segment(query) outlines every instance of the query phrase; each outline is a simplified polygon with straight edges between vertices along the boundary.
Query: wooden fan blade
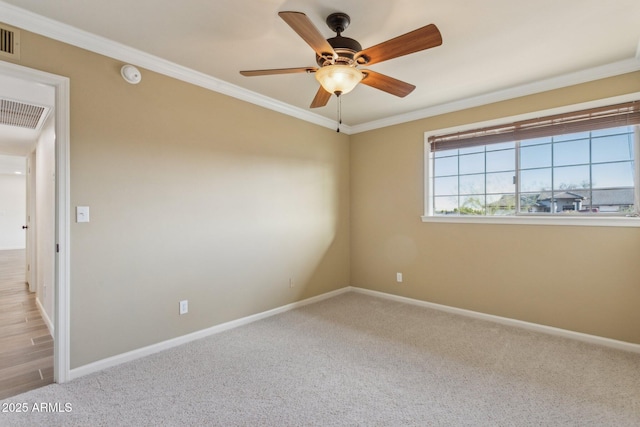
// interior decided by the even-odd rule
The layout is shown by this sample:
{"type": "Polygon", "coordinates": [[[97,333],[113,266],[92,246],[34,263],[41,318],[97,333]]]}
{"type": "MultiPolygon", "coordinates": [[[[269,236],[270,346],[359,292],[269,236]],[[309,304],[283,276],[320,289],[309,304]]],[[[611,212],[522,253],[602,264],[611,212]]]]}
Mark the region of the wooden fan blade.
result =
{"type": "Polygon", "coordinates": [[[361,70],[364,76],[361,83],[399,97],[404,97],[410,93],[415,89],[415,86],[383,74],[382,74],[368,70],[361,70]]]}
{"type": "Polygon", "coordinates": [[[442,38],[438,29],[433,23],[426,26],[368,48],[358,53],[355,57],[364,59],[364,64],[370,65],[416,52],[438,46],[442,44],[442,38]]]}
{"type": "Polygon", "coordinates": [[[310,108],[316,108],[325,106],[328,102],[332,94],[324,89],[322,86],[320,86],[310,106],[310,108]]]}
{"type": "Polygon", "coordinates": [[[280,74],[303,73],[313,73],[318,69],[315,67],[300,67],[298,68],[291,68],[275,69],[257,70],[253,70],[239,71],[244,76],[254,76],[273,75],[280,74]]]}
{"type": "Polygon", "coordinates": [[[319,56],[336,56],[333,48],[305,14],[300,12],[285,11],[277,13],[302,39],[306,41],[319,56]]]}

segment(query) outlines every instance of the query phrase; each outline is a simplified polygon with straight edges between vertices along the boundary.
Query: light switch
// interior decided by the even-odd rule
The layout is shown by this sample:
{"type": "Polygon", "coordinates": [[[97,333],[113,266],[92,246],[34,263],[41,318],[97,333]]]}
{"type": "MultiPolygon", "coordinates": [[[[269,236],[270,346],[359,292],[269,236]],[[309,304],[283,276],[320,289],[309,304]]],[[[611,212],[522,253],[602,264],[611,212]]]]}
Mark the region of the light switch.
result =
{"type": "Polygon", "coordinates": [[[87,206],[77,206],[76,209],[76,221],[77,223],[88,222],[90,221],[90,214],[89,207],[87,206]]]}

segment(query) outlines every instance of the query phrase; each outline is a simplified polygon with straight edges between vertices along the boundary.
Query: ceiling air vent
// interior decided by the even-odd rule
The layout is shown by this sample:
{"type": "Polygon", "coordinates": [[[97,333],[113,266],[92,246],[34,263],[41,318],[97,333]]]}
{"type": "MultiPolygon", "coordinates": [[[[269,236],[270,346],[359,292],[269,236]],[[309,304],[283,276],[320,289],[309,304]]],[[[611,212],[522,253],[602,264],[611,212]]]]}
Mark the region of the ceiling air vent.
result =
{"type": "Polygon", "coordinates": [[[0,57],[4,57],[16,59],[20,59],[20,34],[19,30],[2,23],[0,23],[0,57]]]}
{"type": "Polygon", "coordinates": [[[48,108],[40,106],[22,103],[10,100],[0,99],[0,124],[25,128],[35,130],[40,128],[48,112],[48,108]]]}

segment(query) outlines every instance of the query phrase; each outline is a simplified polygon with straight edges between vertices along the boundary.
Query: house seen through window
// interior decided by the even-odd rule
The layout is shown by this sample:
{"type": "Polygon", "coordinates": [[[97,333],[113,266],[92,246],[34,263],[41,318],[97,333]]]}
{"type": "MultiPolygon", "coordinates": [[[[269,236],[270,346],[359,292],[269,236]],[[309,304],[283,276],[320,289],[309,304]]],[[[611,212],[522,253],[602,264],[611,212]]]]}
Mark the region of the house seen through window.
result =
{"type": "Polygon", "coordinates": [[[637,196],[638,178],[636,171],[638,160],[640,114],[635,103],[629,103],[622,109],[615,106],[616,115],[601,109],[584,116],[583,112],[480,130],[442,137],[431,141],[429,185],[429,205],[431,215],[474,215],[497,216],[522,215],[636,215],[638,204],[637,196]]]}

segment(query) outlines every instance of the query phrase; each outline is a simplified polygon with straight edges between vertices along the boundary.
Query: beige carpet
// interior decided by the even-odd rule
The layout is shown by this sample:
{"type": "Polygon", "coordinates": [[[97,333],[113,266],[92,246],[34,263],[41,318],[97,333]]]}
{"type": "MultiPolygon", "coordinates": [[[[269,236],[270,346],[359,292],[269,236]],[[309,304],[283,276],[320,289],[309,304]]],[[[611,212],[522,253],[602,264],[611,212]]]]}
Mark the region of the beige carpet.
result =
{"type": "Polygon", "coordinates": [[[640,426],[640,354],[624,352],[354,293],[348,293],[63,384],[55,384],[2,401],[2,410],[10,403],[26,403],[27,413],[0,413],[0,426],[154,426],[158,425],[283,426],[640,426]],[[33,404],[59,408],[60,412],[33,413],[33,404]]]}

